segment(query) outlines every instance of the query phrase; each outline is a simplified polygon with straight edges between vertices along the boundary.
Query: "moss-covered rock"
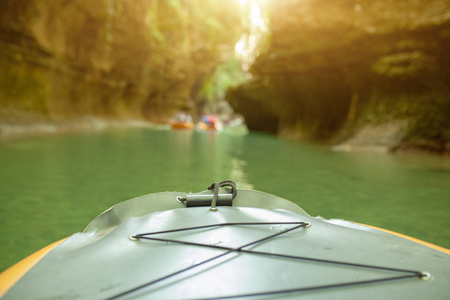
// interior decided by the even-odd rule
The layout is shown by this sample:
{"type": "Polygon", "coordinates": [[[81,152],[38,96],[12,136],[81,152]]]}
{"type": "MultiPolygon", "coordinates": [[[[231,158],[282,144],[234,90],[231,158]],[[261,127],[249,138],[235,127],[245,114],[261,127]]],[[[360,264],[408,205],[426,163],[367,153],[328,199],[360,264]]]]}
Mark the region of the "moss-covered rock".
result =
{"type": "MultiPolygon", "coordinates": [[[[368,123],[375,125],[396,120],[405,121],[409,124],[398,143],[419,137],[437,139],[444,143],[448,142],[446,133],[450,126],[450,85],[450,55],[450,3],[445,1],[385,0],[358,1],[350,0],[288,0],[272,2],[272,30],[269,48],[258,57],[250,70],[254,77],[253,81],[230,91],[230,98],[238,110],[241,101],[248,102],[247,98],[252,98],[255,109],[270,110],[276,114],[279,132],[288,135],[317,138],[337,142],[350,138],[368,123]],[[271,86],[271,93],[264,93],[268,81],[271,86]],[[275,101],[273,95],[278,95],[275,101]],[[249,90],[255,91],[250,95],[249,90]]],[[[241,111],[245,116],[249,112],[241,111]]]]}
{"type": "Polygon", "coordinates": [[[216,66],[232,55],[235,42],[239,39],[241,24],[239,1],[201,0],[184,1],[180,0],[104,0],[100,1],[80,0],[57,1],[23,0],[1,0],[0,6],[0,120],[11,119],[11,111],[15,111],[19,122],[21,113],[32,112],[50,119],[63,119],[85,115],[93,115],[101,117],[122,117],[145,118],[155,121],[164,121],[176,110],[191,103],[196,96],[197,88],[216,66]]]}

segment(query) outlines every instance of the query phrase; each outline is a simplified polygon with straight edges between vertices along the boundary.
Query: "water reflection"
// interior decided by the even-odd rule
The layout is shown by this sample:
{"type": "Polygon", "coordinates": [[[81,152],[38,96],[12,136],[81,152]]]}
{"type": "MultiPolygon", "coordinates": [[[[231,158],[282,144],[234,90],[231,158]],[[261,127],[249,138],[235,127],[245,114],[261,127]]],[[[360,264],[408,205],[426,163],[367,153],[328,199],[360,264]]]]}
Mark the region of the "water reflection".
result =
{"type": "Polygon", "coordinates": [[[230,176],[236,183],[239,188],[248,189],[254,189],[254,186],[248,181],[247,174],[245,174],[244,169],[245,165],[245,161],[234,158],[233,157],[231,161],[232,169],[230,176]]]}

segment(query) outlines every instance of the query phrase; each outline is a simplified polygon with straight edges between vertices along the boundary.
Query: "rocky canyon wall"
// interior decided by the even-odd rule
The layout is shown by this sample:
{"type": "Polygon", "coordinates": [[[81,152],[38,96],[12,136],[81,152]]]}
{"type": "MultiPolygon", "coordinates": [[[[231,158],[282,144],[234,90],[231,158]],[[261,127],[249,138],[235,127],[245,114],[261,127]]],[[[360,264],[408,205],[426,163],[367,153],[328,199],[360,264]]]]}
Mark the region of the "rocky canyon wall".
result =
{"type": "Polygon", "coordinates": [[[439,152],[450,150],[450,23],[450,5],[449,1],[388,0],[282,0],[272,2],[271,36],[267,50],[259,56],[250,71],[253,76],[251,81],[229,91],[228,96],[237,110],[246,115],[249,128],[275,132],[286,136],[319,139],[336,143],[352,140],[354,144],[374,143],[394,149],[417,146],[439,152]],[[259,114],[270,122],[260,122],[259,114]],[[368,137],[364,132],[372,132],[368,137]]]}
{"type": "Polygon", "coordinates": [[[32,122],[38,119],[51,120],[69,119],[87,115],[110,118],[143,118],[162,123],[177,109],[190,107],[205,77],[213,71],[215,67],[233,54],[233,48],[241,33],[239,9],[239,1],[201,0],[184,1],[180,0],[63,0],[51,1],[29,0],[1,0],[0,8],[0,120],[4,122],[32,122]]]}

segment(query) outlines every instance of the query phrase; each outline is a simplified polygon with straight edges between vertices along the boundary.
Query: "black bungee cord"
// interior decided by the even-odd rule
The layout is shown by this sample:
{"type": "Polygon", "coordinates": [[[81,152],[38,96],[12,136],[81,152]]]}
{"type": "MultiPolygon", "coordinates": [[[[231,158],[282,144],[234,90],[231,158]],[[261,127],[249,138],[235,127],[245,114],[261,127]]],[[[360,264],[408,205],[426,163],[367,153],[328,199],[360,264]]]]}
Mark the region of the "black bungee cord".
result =
{"type": "MultiPolygon", "coordinates": [[[[108,300],[121,298],[157,283],[218,259],[231,253],[241,253],[281,258],[339,265],[388,271],[399,272],[404,274],[396,276],[376,279],[312,286],[252,293],[223,296],[218,297],[200,298],[195,300],[206,300],[244,298],[285,294],[352,286],[377,283],[412,278],[418,278],[426,280],[431,278],[430,273],[411,270],[386,267],[330,260],[298,256],[250,250],[244,248],[258,244],[285,234],[294,230],[301,228],[307,228],[312,225],[307,222],[293,222],[236,222],[212,224],[200,226],[175,229],[156,232],[142,233],[130,236],[131,240],[137,241],[142,239],[175,244],[219,249],[225,252],[197,263],[193,265],[179,270],[128,290],[108,298],[108,300]],[[236,248],[171,239],[154,237],[156,235],[171,233],[229,226],[267,226],[270,225],[294,225],[282,231],[243,245],[236,248]]],[[[232,200],[236,197],[237,191],[235,182],[228,180],[219,183],[214,182],[207,189],[214,191],[210,211],[217,211],[216,205],[218,201],[219,188],[227,186],[231,188],[232,200]]]]}
{"type": "Polygon", "coordinates": [[[306,257],[258,251],[242,249],[257,244],[282,235],[294,230],[301,228],[306,228],[310,226],[310,223],[304,222],[239,222],[237,223],[223,223],[161,231],[157,232],[144,233],[133,235],[129,238],[136,240],[143,239],[168,243],[219,249],[227,251],[218,255],[177,271],[154,280],[123,292],[107,299],[117,299],[126,296],[159,282],[218,259],[231,253],[241,253],[282,258],[340,265],[389,271],[399,272],[403,273],[402,275],[377,279],[313,286],[253,293],[232,295],[206,298],[199,298],[196,300],[230,299],[237,298],[243,298],[284,294],[342,287],[354,286],[359,285],[412,278],[417,278],[428,279],[429,273],[411,270],[369,265],[306,257]],[[152,237],[152,236],[161,234],[210,228],[228,226],[247,226],[288,225],[296,225],[292,227],[260,239],[235,248],[223,246],[183,241],[172,239],[152,237]]]}

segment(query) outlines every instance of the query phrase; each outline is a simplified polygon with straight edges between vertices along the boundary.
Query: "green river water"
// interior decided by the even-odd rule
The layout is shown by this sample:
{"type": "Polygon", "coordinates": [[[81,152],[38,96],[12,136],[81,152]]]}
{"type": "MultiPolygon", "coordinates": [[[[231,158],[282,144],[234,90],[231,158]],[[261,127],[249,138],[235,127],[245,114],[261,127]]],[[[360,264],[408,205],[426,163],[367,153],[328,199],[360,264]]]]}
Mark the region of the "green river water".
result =
{"type": "Polygon", "coordinates": [[[449,248],[450,240],[450,159],[444,157],[374,153],[340,153],[330,151],[328,147],[280,139],[270,135],[252,133],[247,135],[142,129],[116,129],[101,132],[46,136],[0,141],[0,271],[47,244],[83,230],[92,219],[114,204],[140,195],[163,191],[202,191],[213,181],[232,179],[242,188],[253,188],[277,195],[295,202],[312,215],[351,220],[389,229],[449,248]]]}

